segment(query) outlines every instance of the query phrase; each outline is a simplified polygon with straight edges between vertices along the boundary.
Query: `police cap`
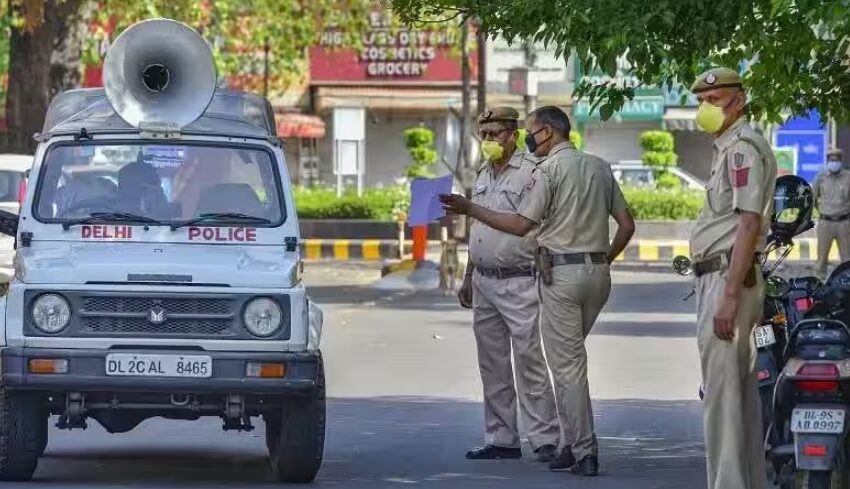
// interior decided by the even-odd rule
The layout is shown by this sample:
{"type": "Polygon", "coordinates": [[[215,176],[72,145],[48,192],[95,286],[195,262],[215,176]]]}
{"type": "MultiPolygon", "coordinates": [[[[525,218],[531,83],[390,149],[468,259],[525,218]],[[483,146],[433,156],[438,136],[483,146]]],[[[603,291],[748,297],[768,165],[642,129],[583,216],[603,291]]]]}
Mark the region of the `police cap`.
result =
{"type": "Polygon", "coordinates": [[[839,159],[843,157],[843,153],[842,149],[835,147],[830,147],[828,151],[827,152],[827,157],[835,157],[839,158],[839,159]]]}
{"type": "Polygon", "coordinates": [[[727,68],[719,67],[707,71],[699,76],[695,81],[691,87],[691,92],[698,93],[719,88],[742,87],[742,80],[739,74],[734,70],[727,68]]]}
{"type": "Polygon", "coordinates": [[[478,116],[478,125],[494,122],[517,122],[519,118],[519,114],[517,110],[511,107],[497,107],[485,110],[485,111],[478,116]]]}

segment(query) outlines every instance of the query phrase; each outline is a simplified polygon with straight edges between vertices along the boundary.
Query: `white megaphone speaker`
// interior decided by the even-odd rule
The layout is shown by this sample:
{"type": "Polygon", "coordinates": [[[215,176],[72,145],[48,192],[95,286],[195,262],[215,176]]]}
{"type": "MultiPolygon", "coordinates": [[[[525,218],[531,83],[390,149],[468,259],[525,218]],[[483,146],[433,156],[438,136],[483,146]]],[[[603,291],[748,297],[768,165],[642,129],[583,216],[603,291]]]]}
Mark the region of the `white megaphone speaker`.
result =
{"type": "Polygon", "coordinates": [[[123,32],[110,47],[104,61],[103,82],[108,101],[119,116],[134,127],[163,124],[185,127],[200,117],[212,100],[216,87],[216,73],[211,47],[195,30],[182,23],[167,19],[152,19],[135,24],[123,32]]]}

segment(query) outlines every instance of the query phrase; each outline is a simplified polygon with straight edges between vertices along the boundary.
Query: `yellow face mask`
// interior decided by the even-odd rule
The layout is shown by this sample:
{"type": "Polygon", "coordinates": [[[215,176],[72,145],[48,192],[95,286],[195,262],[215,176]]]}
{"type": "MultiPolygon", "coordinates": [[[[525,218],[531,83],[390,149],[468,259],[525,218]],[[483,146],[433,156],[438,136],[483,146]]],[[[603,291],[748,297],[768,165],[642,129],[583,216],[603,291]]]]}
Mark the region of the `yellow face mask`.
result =
{"type": "Polygon", "coordinates": [[[480,148],[483,155],[488,161],[496,161],[502,158],[504,154],[504,150],[499,142],[490,140],[482,141],[480,148]]]}
{"type": "Polygon", "coordinates": [[[706,102],[702,102],[699,107],[696,116],[696,124],[704,131],[713,134],[717,133],[722,126],[725,118],[723,110],[721,107],[706,102]]]}

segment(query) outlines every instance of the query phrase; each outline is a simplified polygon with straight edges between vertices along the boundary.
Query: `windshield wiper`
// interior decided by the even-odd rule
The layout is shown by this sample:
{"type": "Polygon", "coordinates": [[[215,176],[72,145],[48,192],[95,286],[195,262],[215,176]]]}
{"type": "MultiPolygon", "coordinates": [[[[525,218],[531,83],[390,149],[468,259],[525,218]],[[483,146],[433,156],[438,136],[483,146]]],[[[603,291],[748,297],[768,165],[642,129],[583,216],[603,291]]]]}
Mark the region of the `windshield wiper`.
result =
{"type": "Polygon", "coordinates": [[[262,217],[239,213],[205,213],[195,218],[182,221],[175,222],[171,224],[171,231],[176,230],[183,227],[190,226],[209,221],[224,220],[245,221],[258,224],[271,224],[270,220],[262,217]]]}
{"type": "Polygon", "coordinates": [[[149,224],[164,224],[160,221],[151,217],[136,215],[136,214],[120,212],[94,212],[84,217],[62,221],[62,228],[67,231],[72,226],[82,224],[86,224],[99,221],[110,221],[129,222],[149,224]]]}

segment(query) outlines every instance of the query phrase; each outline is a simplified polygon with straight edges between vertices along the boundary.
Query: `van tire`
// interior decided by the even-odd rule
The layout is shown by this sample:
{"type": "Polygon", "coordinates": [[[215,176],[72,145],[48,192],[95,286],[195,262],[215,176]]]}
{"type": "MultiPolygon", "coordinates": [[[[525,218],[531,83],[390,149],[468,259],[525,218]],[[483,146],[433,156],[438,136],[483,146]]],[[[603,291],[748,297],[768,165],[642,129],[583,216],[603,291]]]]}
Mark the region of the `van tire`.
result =
{"type": "Polygon", "coordinates": [[[42,399],[35,393],[10,391],[4,388],[0,388],[0,481],[27,481],[31,479],[36,469],[40,457],[47,442],[47,429],[48,419],[46,407],[42,399]]]}
{"type": "Polygon", "coordinates": [[[266,427],[266,438],[273,478],[277,481],[291,483],[308,483],[314,480],[322,464],[324,448],[326,417],[325,378],[322,358],[319,354],[317,369],[316,386],[306,395],[286,397],[282,406],[278,412],[265,415],[266,427]]]}

